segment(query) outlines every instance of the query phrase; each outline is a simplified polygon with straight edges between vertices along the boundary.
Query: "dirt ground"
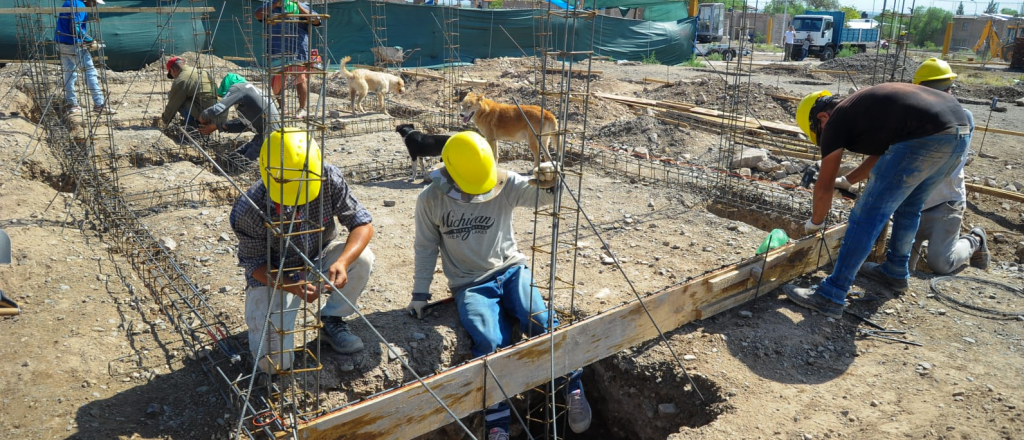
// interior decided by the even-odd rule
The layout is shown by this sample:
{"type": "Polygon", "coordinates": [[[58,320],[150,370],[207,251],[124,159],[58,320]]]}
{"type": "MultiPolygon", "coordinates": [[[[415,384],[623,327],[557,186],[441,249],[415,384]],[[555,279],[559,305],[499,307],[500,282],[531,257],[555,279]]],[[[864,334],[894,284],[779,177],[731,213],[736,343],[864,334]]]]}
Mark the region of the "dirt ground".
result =
{"type": "MultiPolygon", "coordinates": [[[[931,290],[932,274],[917,272],[906,295],[896,296],[867,281],[853,286],[878,300],[857,302],[850,308],[924,346],[915,346],[859,335],[854,318],[829,319],[793,305],[776,289],[743,306],[669,332],[667,338],[697,386],[693,388],[664,345],[653,339],[589,367],[584,380],[596,415],[593,430],[576,438],[619,439],[756,439],[885,438],[1024,439],[1024,316],[998,319],[958,307],[931,290]]],[[[107,234],[92,222],[34,122],[23,65],[10,64],[0,74],[0,226],[12,237],[14,265],[0,267],[0,288],[23,307],[21,315],[0,318],[0,390],[0,438],[153,439],[223,439],[236,422],[219,378],[214,381],[188,351],[107,234]]],[[[641,296],[751,256],[767,231],[706,212],[694,192],[583,164],[582,206],[593,223],[579,222],[576,295],[554,301],[582,319],[635,298],[622,276],[608,260],[614,255],[641,296]]],[[[201,155],[146,124],[162,110],[169,84],[155,68],[140,72],[106,72],[111,99],[121,112],[113,117],[113,142],[125,155],[119,177],[121,190],[152,235],[170,249],[235,337],[244,342],[244,278],[236,263],[236,242],[227,222],[232,197],[206,197],[206,203],[163,203],[159,190],[224,180],[201,155]]],[[[325,161],[343,168],[390,160],[401,172],[386,179],[353,184],[355,195],[374,215],[376,267],[359,305],[371,324],[422,374],[440,371],[470,359],[469,342],[452,307],[440,307],[421,322],[404,314],[411,287],[413,211],[421,180],[407,181],[408,161],[400,136],[392,131],[327,139],[325,161]]],[[[847,60],[859,73],[850,75],[809,72],[837,67],[806,61],[796,69],[769,65],[782,55],[757,54],[747,76],[719,75],[715,70],[596,62],[588,90],[632,97],[678,101],[793,125],[794,104],[766,94],[799,96],[823,87],[841,93],[870,82],[865,56],[847,60]],[[644,77],[666,80],[675,84],[646,83],[644,77]]],[[[996,310],[1023,312],[1024,204],[971,193],[963,226],[986,228],[994,261],[987,272],[968,266],[957,274],[1005,283],[1017,292],[962,278],[938,286],[941,291],[996,310]]],[[[704,165],[716,163],[723,137],[712,127],[676,127],[615,102],[591,97],[587,120],[587,143],[624,155],[637,153],[704,165]]],[[[337,407],[412,380],[363,321],[355,321],[352,330],[368,344],[362,353],[345,357],[324,349],[321,399],[326,407],[337,407]]],[[[985,151],[965,169],[970,182],[1019,191],[1024,180],[1020,136],[975,132],[972,149],[985,151]]],[[[466,75],[488,82],[474,89],[502,102],[539,103],[533,59],[491,59],[463,69],[466,75]]],[[[1024,85],[1009,86],[964,85],[957,92],[980,125],[1020,132],[1024,109],[1011,103],[1024,95],[1024,85]],[[990,97],[999,95],[1007,112],[988,112],[990,97]]],[[[446,89],[440,80],[411,80],[407,94],[392,98],[396,106],[420,111],[442,108],[446,89]]],[[[550,242],[551,225],[524,209],[515,219],[520,249],[550,242]]],[[[327,86],[326,111],[340,110],[339,125],[383,117],[379,113],[350,116],[346,88],[339,78],[327,86]]],[[[511,170],[528,172],[524,145],[502,144],[511,170]]],[[[249,136],[214,135],[209,148],[219,158],[249,136]]],[[[792,160],[793,170],[769,179],[794,182],[809,161],[792,160]]],[[[448,295],[439,269],[431,290],[437,299],[448,295]]],[[[422,438],[461,438],[458,430],[444,429],[422,438]]],[[[254,181],[251,173],[231,173],[243,188],[254,181]]],[[[821,271],[795,281],[807,286],[828,274],[821,271]]],[[[547,258],[538,255],[533,270],[548,273],[547,258]]],[[[232,64],[212,59],[221,76],[232,64]]],[[[585,92],[587,83],[575,77],[572,90],[585,92]]],[[[1019,79],[1022,74],[997,71],[993,75],[1019,79]]],[[[578,111],[569,115],[580,126],[584,119],[578,111]]],[[[571,268],[572,257],[558,263],[571,268]]]]}

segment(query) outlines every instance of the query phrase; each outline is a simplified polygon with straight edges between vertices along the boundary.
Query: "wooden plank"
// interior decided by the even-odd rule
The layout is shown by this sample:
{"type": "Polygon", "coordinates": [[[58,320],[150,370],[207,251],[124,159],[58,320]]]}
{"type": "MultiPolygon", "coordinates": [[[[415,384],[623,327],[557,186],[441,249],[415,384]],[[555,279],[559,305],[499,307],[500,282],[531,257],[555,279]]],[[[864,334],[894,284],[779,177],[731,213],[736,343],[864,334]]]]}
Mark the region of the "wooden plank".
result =
{"type": "MultiPolygon", "coordinates": [[[[460,419],[504,398],[484,366],[490,367],[507,393],[518,394],[546,382],[552,364],[549,350],[554,350],[554,375],[561,375],[657,336],[657,331],[639,302],[636,300],[556,331],[426,378],[425,382],[460,419]]],[[[452,422],[450,416],[419,383],[413,383],[346,407],[299,425],[299,439],[398,439],[413,438],[452,422]]],[[[763,257],[754,256],[740,264],[698,277],[678,287],[645,297],[644,302],[662,331],[673,330],[702,316],[701,308],[752,287],[750,281],[715,290],[710,288],[709,280],[727,276],[736,270],[762,261],[763,257]]],[[[822,242],[818,236],[812,236],[772,251],[776,255],[786,253],[777,264],[766,272],[760,292],[766,292],[797,276],[815,269],[822,242]]],[[[825,242],[834,256],[846,230],[846,224],[827,230],[825,242]]],[[[281,433],[278,437],[287,437],[290,433],[281,433]]]]}
{"type": "Polygon", "coordinates": [[[778,99],[786,100],[789,101],[794,102],[798,102],[803,99],[800,97],[796,97],[784,95],[776,94],[768,94],[768,96],[778,99]]]}
{"type": "Polygon", "coordinates": [[[220,57],[224,60],[231,61],[238,61],[255,62],[255,59],[251,57],[228,56],[222,56],[224,57],[220,57]]]}
{"type": "MultiPolygon", "coordinates": [[[[534,70],[544,70],[549,73],[561,73],[568,70],[568,69],[563,70],[562,68],[558,67],[546,66],[548,67],[541,69],[540,67],[534,70]]],[[[581,69],[575,68],[570,71],[574,75],[587,75],[588,71],[581,69]]],[[[602,75],[604,70],[590,70],[589,73],[591,75],[602,75]]]]}
{"type": "MultiPolygon", "coordinates": [[[[848,72],[844,70],[825,70],[815,69],[811,69],[807,71],[810,73],[816,73],[839,74],[845,74],[848,72]]],[[[849,71],[850,74],[856,74],[859,72],[855,71],[849,71]]]]}
{"type": "Polygon", "coordinates": [[[1014,136],[1024,136],[1024,132],[1019,132],[1001,129],[994,128],[990,128],[985,126],[975,126],[975,131],[985,131],[991,133],[998,134],[1002,134],[1014,136]]]}
{"type": "Polygon", "coordinates": [[[644,77],[642,80],[645,82],[657,83],[661,84],[672,85],[676,84],[676,82],[672,81],[661,80],[652,78],[644,77]]]}
{"type": "Polygon", "coordinates": [[[430,73],[421,72],[417,71],[404,71],[403,74],[413,77],[425,78],[430,79],[438,80],[442,80],[446,79],[443,76],[430,73]]]}
{"type": "Polygon", "coordinates": [[[213,7],[191,7],[183,6],[175,8],[173,7],[127,7],[104,6],[95,8],[78,8],[64,7],[44,8],[38,7],[4,8],[0,9],[0,15],[23,14],[51,14],[83,12],[104,14],[125,13],[172,13],[180,14],[196,12],[214,12],[217,10],[213,7]]]}
{"type": "Polygon", "coordinates": [[[1004,190],[971,183],[967,183],[966,188],[969,192],[973,192],[992,196],[1008,200],[1024,203],[1024,194],[1021,193],[1011,192],[1004,190]]]}

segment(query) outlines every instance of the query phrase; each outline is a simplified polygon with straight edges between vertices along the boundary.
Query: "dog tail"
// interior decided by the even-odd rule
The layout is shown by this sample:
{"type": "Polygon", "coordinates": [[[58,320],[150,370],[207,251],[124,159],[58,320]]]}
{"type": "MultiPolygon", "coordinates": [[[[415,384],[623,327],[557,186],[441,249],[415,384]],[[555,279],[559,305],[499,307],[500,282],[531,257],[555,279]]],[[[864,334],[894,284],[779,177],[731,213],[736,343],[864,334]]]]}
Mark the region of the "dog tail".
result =
{"type": "Polygon", "coordinates": [[[341,60],[340,69],[340,73],[341,73],[347,78],[352,78],[353,74],[347,70],[345,66],[347,62],[351,61],[351,57],[350,56],[346,56],[341,60]]]}

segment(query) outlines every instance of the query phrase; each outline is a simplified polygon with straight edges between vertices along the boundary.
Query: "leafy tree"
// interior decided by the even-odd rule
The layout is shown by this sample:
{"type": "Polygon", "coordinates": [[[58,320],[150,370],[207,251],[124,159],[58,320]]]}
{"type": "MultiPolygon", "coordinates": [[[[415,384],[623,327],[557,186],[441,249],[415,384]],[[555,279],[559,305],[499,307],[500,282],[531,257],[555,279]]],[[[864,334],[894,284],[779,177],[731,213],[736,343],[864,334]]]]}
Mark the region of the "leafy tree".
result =
{"type": "Polygon", "coordinates": [[[840,6],[840,10],[844,12],[846,21],[849,22],[849,20],[858,19],[860,18],[860,13],[855,7],[849,6],[840,6]]]}
{"type": "Polygon", "coordinates": [[[956,10],[955,15],[964,15],[964,7],[963,2],[960,2],[956,10]]]}
{"type": "Polygon", "coordinates": [[[785,13],[789,16],[798,15],[804,13],[807,9],[801,1],[783,0],[771,0],[765,7],[763,12],[770,14],[781,14],[785,13]]]}
{"type": "Polygon", "coordinates": [[[994,0],[990,0],[990,1],[983,12],[985,13],[992,14],[996,13],[996,12],[998,5],[994,0]]]}
{"type": "Polygon", "coordinates": [[[805,0],[806,5],[808,10],[839,10],[841,6],[840,5],[838,0],[805,0]]]}
{"type": "Polygon", "coordinates": [[[1000,14],[1010,15],[1012,16],[1016,16],[1018,15],[1018,11],[1013,9],[1008,8],[1004,8],[1000,10],[1000,14]]]}
{"type": "Polygon", "coordinates": [[[930,42],[939,41],[944,35],[946,24],[952,20],[952,13],[941,8],[931,7],[927,8],[920,6],[913,11],[915,17],[912,21],[908,30],[912,39],[911,43],[917,46],[925,46],[925,42],[930,42]]]}
{"type": "Polygon", "coordinates": [[[488,4],[488,9],[501,9],[503,5],[503,0],[491,0],[488,4]]]}

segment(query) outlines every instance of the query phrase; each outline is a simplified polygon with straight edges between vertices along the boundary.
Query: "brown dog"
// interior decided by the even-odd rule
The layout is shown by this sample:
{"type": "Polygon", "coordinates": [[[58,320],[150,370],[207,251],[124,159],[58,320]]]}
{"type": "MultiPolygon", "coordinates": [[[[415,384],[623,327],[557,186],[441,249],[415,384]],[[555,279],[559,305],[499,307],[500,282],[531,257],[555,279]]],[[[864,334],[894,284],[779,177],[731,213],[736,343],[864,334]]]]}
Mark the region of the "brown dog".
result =
{"type": "Polygon", "coordinates": [[[531,128],[541,135],[541,141],[547,152],[550,140],[554,137],[557,147],[557,137],[552,133],[557,129],[558,123],[554,114],[535,105],[522,105],[522,114],[516,105],[502,104],[486,98],[481,94],[469,92],[461,102],[461,109],[460,116],[465,124],[472,120],[491,146],[496,163],[498,159],[497,140],[518,140],[527,142],[534,156],[534,169],[539,166],[541,157],[538,140],[531,128]]]}
{"type": "Polygon", "coordinates": [[[353,114],[365,112],[361,104],[370,91],[375,93],[381,111],[385,114],[390,116],[385,105],[385,99],[388,93],[393,92],[401,94],[405,92],[405,82],[398,76],[382,72],[376,72],[364,69],[356,69],[350,73],[344,66],[352,58],[347,56],[342,59],[340,71],[348,80],[351,110],[353,114]]]}

